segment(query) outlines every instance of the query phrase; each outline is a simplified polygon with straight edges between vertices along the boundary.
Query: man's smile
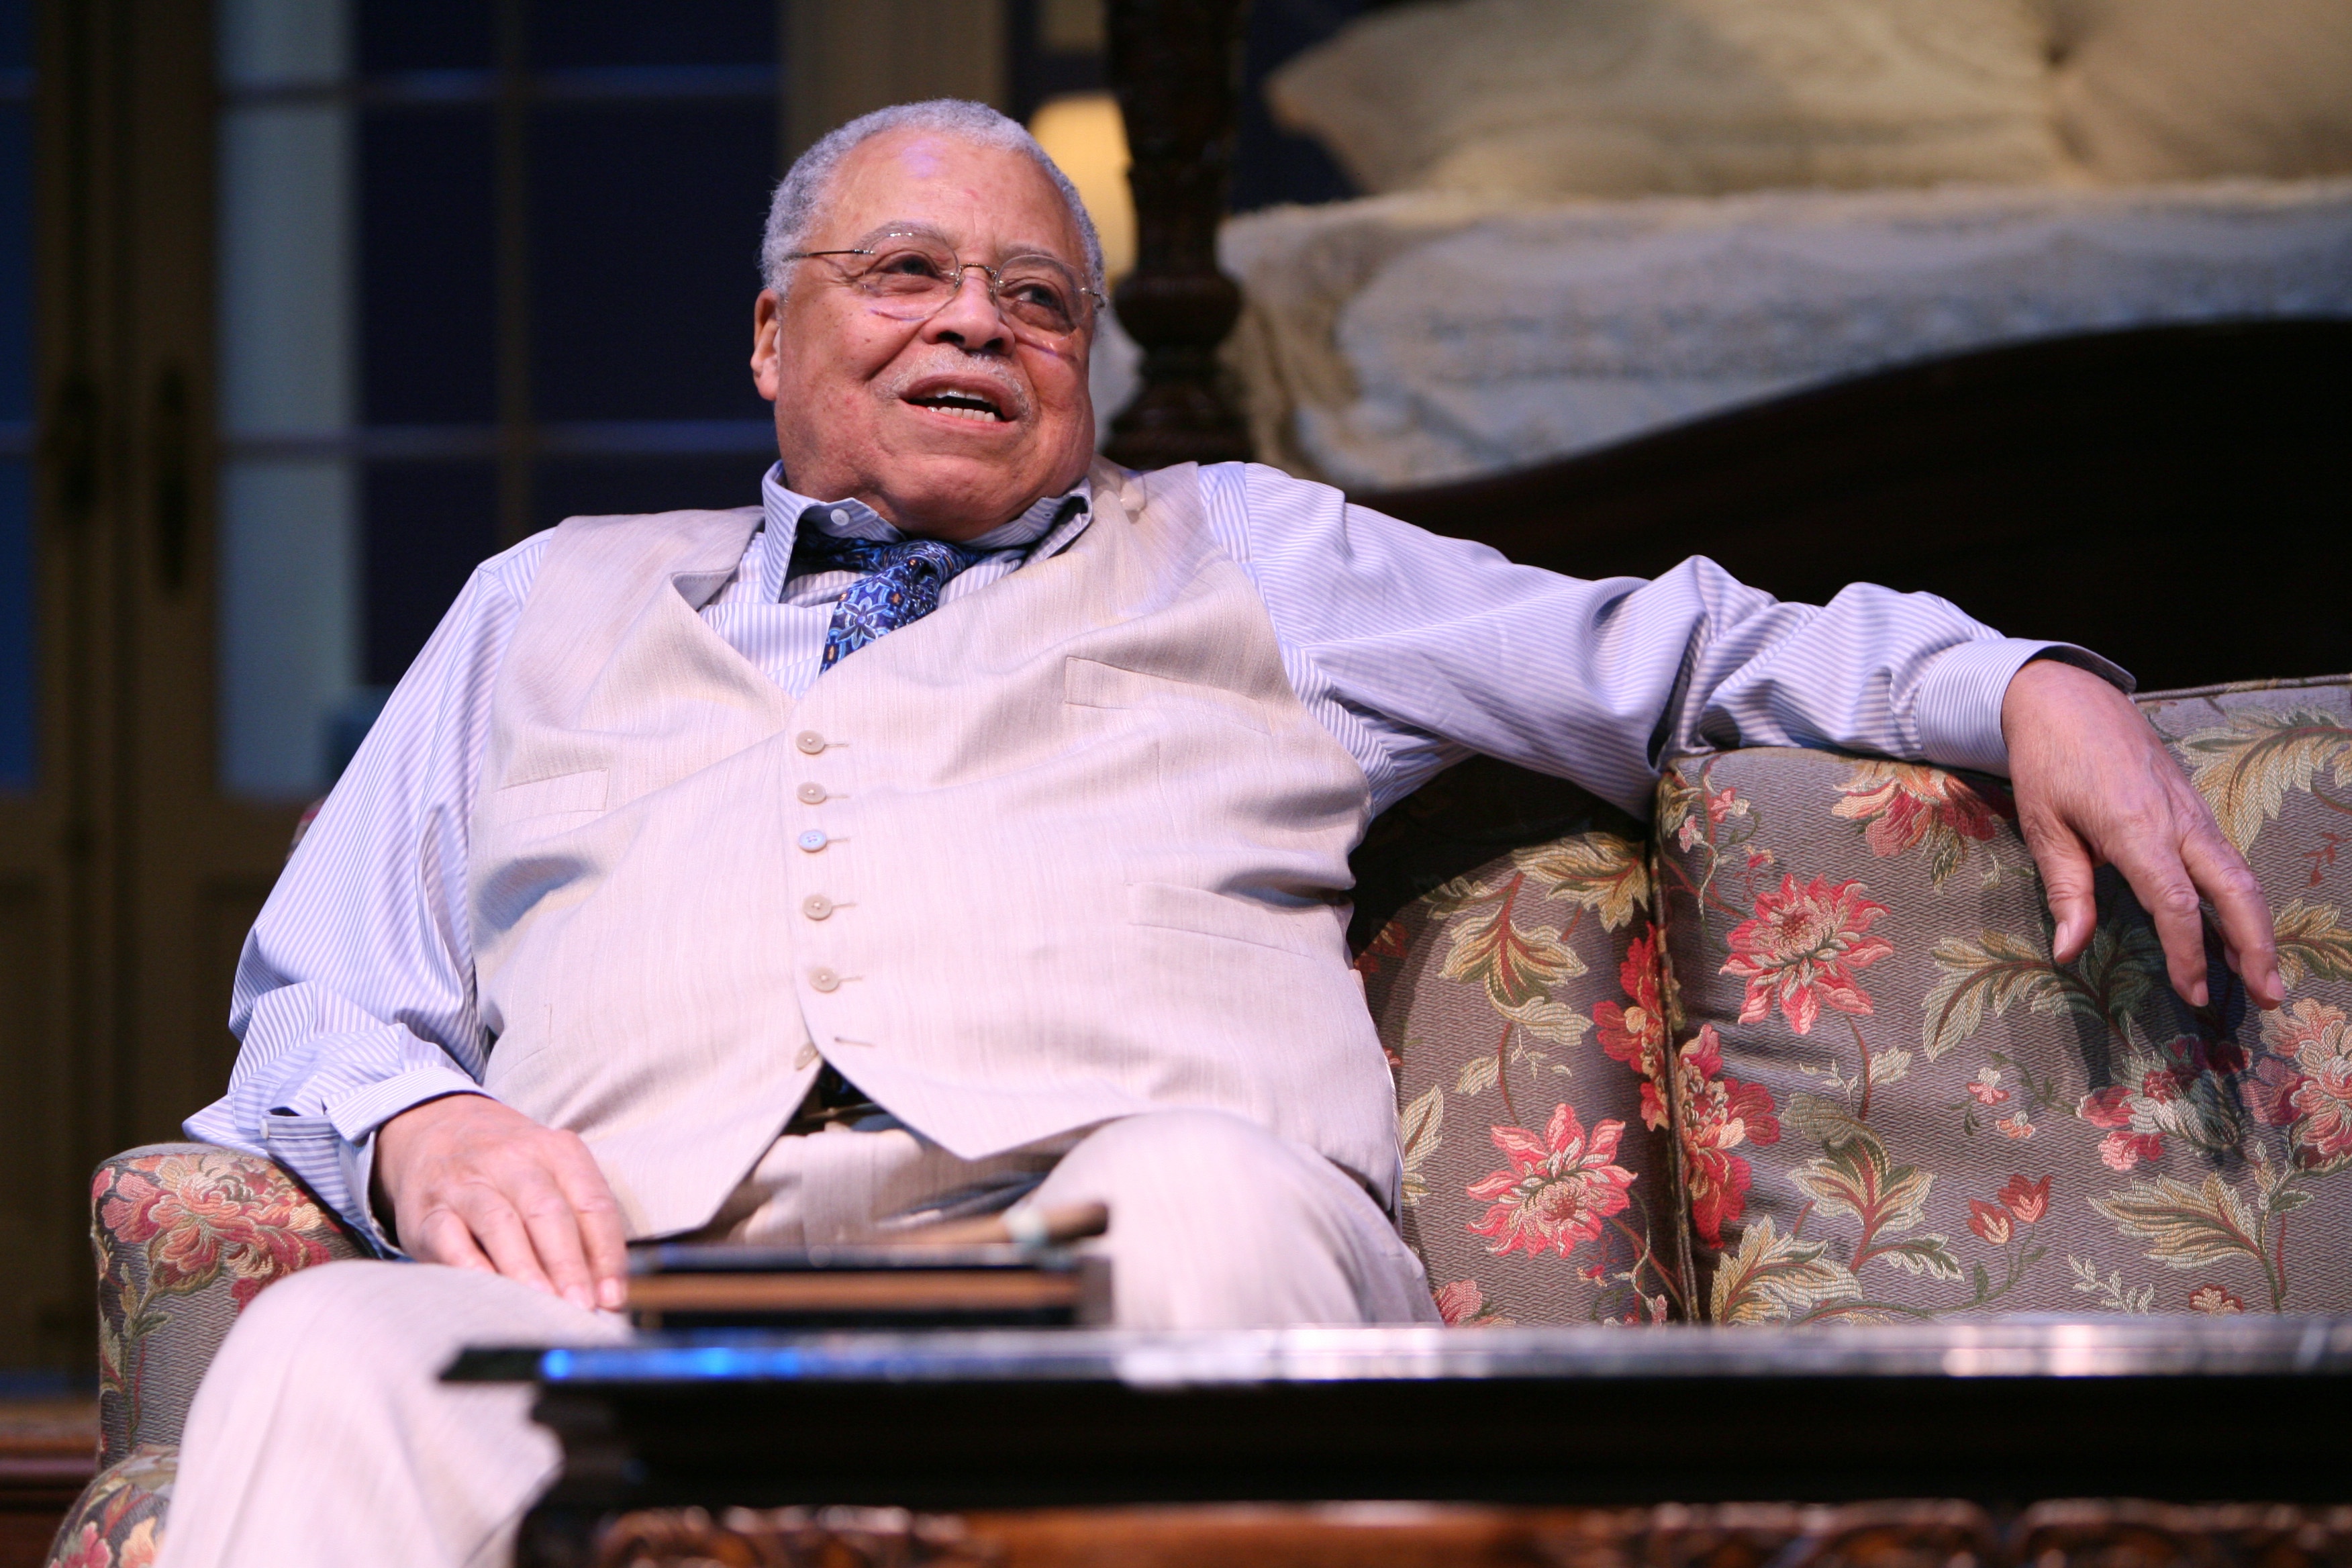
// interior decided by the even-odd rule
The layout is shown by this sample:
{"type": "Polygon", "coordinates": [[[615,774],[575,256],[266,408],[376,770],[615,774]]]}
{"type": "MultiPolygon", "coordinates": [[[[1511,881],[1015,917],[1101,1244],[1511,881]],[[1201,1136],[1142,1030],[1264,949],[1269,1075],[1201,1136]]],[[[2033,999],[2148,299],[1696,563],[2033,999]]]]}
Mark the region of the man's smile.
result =
{"type": "Polygon", "coordinates": [[[970,374],[942,373],[919,377],[898,393],[899,400],[911,406],[968,425],[1003,426],[1018,423],[1024,411],[1022,399],[1015,391],[992,377],[970,374]]]}

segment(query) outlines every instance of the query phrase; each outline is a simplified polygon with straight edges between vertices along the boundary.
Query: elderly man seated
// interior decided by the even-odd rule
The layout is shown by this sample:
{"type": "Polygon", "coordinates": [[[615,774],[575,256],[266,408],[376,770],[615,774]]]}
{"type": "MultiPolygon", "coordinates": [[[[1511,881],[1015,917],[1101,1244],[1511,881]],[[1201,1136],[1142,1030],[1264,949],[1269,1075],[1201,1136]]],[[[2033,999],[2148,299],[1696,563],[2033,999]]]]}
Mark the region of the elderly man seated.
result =
{"type": "Polygon", "coordinates": [[[501,1560],[556,1458],[518,1389],[441,1387],[434,1375],[462,1342],[614,1338],[627,1243],[655,1237],[850,1241],[927,1216],[1095,1199],[1109,1205],[1118,1321],[1173,1327],[1433,1321],[1426,1282],[1393,1224],[1399,1167],[1391,1081],[1343,942],[1349,854],[1372,815],[1473,751],[1570,777],[1639,813],[1664,752],[1707,745],[1824,744],[2007,773],[2047,884],[2062,957],[2089,937],[2093,864],[2116,862],[2157,916],[2177,987],[2202,1002],[2201,888],[2256,998],[2280,995],[2267,913],[2252,879],[2095,657],[2000,637],[1937,599],[1856,585],[1822,608],[1780,604],[1695,559],[1654,582],[1566,579],[1351,506],[1333,489],[1245,464],[1133,474],[1096,459],[1087,369],[1104,285],[1098,241],[1070,184],[1019,126],[978,105],[941,101],[883,110],[837,130],[793,165],[768,217],[751,363],[782,454],[756,508],[573,520],[483,564],[404,681],[272,895],[244,951],[234,1010],[244,1045],[227,1096],[187,1123],[192,1135],[273,1154],[392,1259],[320,1267],[269,1289],[230,1334],[190,1414],[165,1563],[459,1564],[501,1560]]]}

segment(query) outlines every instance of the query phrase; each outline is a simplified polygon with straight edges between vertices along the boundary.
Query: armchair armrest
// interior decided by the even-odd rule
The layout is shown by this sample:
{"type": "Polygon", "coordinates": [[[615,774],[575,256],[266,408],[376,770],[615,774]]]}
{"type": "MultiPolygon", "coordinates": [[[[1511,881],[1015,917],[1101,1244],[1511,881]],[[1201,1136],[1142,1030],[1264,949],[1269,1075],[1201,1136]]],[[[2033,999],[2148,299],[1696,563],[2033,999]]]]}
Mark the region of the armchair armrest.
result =
{"type": "Polygon", "coordinates": [[[91,1237],[98,1271],[100,1390],[101,1467],[113,1465],[141,1445],[176,1444],[198,1382],[239,1311],[266,1286],[300,1268],[366,1255],[357,1241],[276,1163],[264,1157],[205,1144],[169,1143],[135,1148],[104,1161],[92,1177],[91,1237]]]}

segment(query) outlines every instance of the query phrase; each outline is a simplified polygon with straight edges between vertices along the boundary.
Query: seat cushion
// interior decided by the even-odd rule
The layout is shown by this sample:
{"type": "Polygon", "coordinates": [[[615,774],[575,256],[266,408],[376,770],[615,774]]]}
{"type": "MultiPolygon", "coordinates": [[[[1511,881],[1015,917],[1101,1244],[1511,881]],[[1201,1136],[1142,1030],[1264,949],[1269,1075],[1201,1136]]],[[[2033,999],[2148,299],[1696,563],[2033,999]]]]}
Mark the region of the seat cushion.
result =
{"type": "Polygon", "coordinates": [[[2352,834],[2352,692],[2334,679],[2152,695],[2140,703],[2250,858],[2276,910],[2289,998],[2280,1012],[2257,1011],[2232,979],[2216,984],[2211,1006],[2192,1010],[2172,994],[2150,921],[2113,871],[2101,872],[2097,931],[2081,962],[2053,964],[2042,889],[2002,784],[1934,769],[1801,751],[1742,751],[1677,762],[1664,781],[1658,821],[1676,1059],[1675,1108],[1705,1302],[1727,1322],[1896,1321],[1990,1312],[2352,1310],[2352,859],[2337,853],[2352,834]]]}
{"type": "Polygon", "coordinates": [[[1409,888],[1418,892],[1371,937],[1358,963],[1398,1080],[1404,1168],[1403,1231],[1423,1259],[1443,1315],[1454,1324],[1653,1322],[1681,1315],[1686,1300],[1663,1099],[1654,1079],[1659,1040],[1648,871],[1640,826],[1570,784],[1478,760],[1443,776],[1381,819],[1358,856],[1360,910],[1379,910],[1409,888]]]}

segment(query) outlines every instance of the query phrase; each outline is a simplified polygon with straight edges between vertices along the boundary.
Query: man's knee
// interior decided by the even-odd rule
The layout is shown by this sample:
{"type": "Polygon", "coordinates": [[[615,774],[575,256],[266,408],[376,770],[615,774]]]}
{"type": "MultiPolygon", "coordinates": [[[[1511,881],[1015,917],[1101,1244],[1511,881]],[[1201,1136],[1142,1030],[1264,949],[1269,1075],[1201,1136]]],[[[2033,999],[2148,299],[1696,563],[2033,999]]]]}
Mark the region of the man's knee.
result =
{"type": "Polygon", "coordinates": [[[1319,1154],[1227,1112],[1177,1110],[1121,1119],[1090,1134],[1066,1157],[1034,1200],[1047,1205],[1093,1199],[1109,1205],[1112,1228],[1104,1247],[1112,1258],[1119,1322],[1139,1327],[1203,1327],[1361,1321],[1419,1315],[1412,1301],[1418,1272],[1388,1220],[1360,1184],[1319,1154]]]}
{"type": "Polygon", "coordinates": [[[293,1383],[306,1382],[302,1368],[320,1368],[337,1384],[436,1377],[457,1347],[505,1338],[589,1342],[614,1337],[623,1331],[619,1324],[508,1279],[482,1273],[426,1264],[374,1260],[341,1260],[306,1268],[269,1285],[244,1310],[214,1365],[257,1359],[282,1368],[293,1383]]]}

